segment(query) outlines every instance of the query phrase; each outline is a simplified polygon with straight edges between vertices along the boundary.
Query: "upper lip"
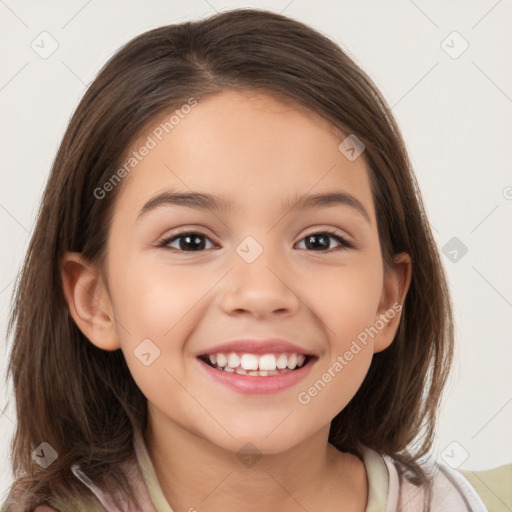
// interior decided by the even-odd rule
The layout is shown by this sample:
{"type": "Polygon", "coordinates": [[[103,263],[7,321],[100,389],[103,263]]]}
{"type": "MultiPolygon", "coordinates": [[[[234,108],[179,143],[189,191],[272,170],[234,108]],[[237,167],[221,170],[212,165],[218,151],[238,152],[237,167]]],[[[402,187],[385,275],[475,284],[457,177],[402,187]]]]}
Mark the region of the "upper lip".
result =
{"type": "Polygon", "coordinates": [[[198,353],[197,356],[209,355],[213,354],[234,352],[239,353],[264,354],[273,353],[282,353],[287,352],[311,356],[315,355],[309,349],[303,348],[286,340],[277,338],[266,339],[260,340],[252,338],[245,338],[231,341],[213,346],[198,353]]]}

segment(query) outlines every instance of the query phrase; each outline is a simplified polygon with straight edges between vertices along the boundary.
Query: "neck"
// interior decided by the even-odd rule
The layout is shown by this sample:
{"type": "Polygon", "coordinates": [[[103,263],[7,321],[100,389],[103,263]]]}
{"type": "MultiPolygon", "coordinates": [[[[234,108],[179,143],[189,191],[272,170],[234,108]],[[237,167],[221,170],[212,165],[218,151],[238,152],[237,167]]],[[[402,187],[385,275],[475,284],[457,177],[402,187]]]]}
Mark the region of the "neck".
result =
{"type": "Polygon", "coordinates": [[[144,434],[146,446],[163,493],[173,510],[215,512],[228,510],[296,512],[297,510],[350,511],[364,512],[367,500],[367,483],[364,465],[356,456],[338,450],[328,442],[329,425],[288,450],[273,454],[253,454],[235,453],[224,449],[170,421],[164,422],[150,422],[144,434]]]}

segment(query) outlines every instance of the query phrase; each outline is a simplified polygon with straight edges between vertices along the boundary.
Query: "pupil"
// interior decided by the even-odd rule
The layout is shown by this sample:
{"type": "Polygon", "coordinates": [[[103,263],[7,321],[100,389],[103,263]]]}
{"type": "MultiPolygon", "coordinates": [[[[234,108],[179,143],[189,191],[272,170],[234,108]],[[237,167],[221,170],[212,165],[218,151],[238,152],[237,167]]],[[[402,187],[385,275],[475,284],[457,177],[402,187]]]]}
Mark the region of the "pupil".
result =
{"type": "Polygon", "coordinates": [[[314,249],[323,248],[329,248],[329,237],[322,234],[318,235],[311,235],[306,238],[306,243],[307,245],[311,244],[312,245],[314,249]],[[324,241],[319,244],[316,244],[312,241],[315,239],[320,239],[324,241]]]}
{"type": "Polygon", "coordinates": [[[192,251],[204,248],[204,240],[201,245],[201,236],[195,234],[191,236],[189,235],[182,236],[180,239],[180,249],[185,250],[192,250],[192,251]],[[193,244],[200,244],[198,245],[193,244]]]}

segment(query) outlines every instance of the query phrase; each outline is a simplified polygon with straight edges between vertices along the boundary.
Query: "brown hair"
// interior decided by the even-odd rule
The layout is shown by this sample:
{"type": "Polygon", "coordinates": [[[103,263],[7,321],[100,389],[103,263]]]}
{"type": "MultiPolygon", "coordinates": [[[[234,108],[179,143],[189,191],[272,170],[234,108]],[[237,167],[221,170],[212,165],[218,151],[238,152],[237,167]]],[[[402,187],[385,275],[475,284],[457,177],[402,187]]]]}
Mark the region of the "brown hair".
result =
{"type": "Polygon", "coordinates": [[[366,147],[364,157],[369,170],[384,264],[389,264],[394,253],[407,252],[412,258],[412,277],[397,335],[389,348],[374,355],[369,372],[353,399],[332,421],[328,441],[341,450],[361,455],[359,443],[396,458],[416,484],[425,484],[430,497],[430,480],[418,461],[432,446],[437,410],[453,356],[453,332],[450,296],[440,258],[425,214],[420,194],[400,132],[385,101],[368,76],[333,41],[306,25],[276,13],[251,9],[237,9],[214,15],[208,19],[166,26],[148,31],[128,42],[107,62],[84,95],[69,124],[53,164],[15,294],[7,334],[14,334],[8,372],[13,378],[18,422],[11,448],[15,480],[11,489],[20,492],[11,510],[22,510],[55,497],[89,496],[89,491],[71,474],[70,465],[78,462],[89,476],[101,479],[110,490],[120,486],[129,493],[129,483],[111,467],[133,456],[132,437],[134,425],[144,430],[147,419],[146,399],[133,380],[121,351],[101,351],[86,339],[69,314],[60,277],[60,260],[66,251],[78,251],[89,261],[102,264],[117,192],[122,184],[98,201],[93,191],[108,181],[123,162],[123,156],[145,127],[164,111],[178,108],[192,97],[198,100],[227,89],[255,90],[294,101],[320,114],[345,133],[356,135],[366,147]],[[60,454],[46,470],[33,463],[30,452],[45,440],[60,454]],[[410,447],[418,437],[421,441],[414,451],[410,447]]]}

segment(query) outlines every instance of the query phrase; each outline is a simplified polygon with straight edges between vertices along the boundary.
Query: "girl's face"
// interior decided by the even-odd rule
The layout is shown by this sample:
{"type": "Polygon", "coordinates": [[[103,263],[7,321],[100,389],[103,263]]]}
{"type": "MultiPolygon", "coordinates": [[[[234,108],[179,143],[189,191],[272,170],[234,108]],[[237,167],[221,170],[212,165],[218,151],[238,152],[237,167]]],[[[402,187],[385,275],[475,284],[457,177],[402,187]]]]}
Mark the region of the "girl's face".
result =
{"type": "Polygon", "coordinates": [[[150,422],[163,428],[180,428],[235,453],[249,441],[262,453],[277,453],[296,445],[319,431],[327,433],[331,419],[347,405],[363,382],[374,353],[389,346],[398,327],[399,311],[410,281],[410,262],[404,254],[390,271],[384,272],[375,212],[364,154],[354,159],[361,147],[339,146],[346,136],[338,133],[322,117],[295,105],[285,104],[260,93],[224,92],[180,111],[171,123],[169,112],[156,121],[129,151],[137,151],[137,162],[120,184],[108,242],[105,281],[100,300],[103,311],[86,321],[79,312],[72,315],[92,343],[106,350],[121,348],[135,381],[148,400],[150,422]],[[231,364],[239,364],[236,355],[254,354],[244,359],[271,367],[280,361],[293,366],[293,353],[308,356],[302,369],[264,376],[243,375],[210,367],[198,355],[230,356],[231,364]],[[254,345],[234,350],[217,347],[235,340],[254,340],[254,345]],[[336,200],[304,202],[304,197],[338,193],[336,200]],[[295,348],[265,345],[265,340],[278,338],[293,344],[295,348]],[[172,201],[171,194],[196,194],[187,200],[172,201]]]}

